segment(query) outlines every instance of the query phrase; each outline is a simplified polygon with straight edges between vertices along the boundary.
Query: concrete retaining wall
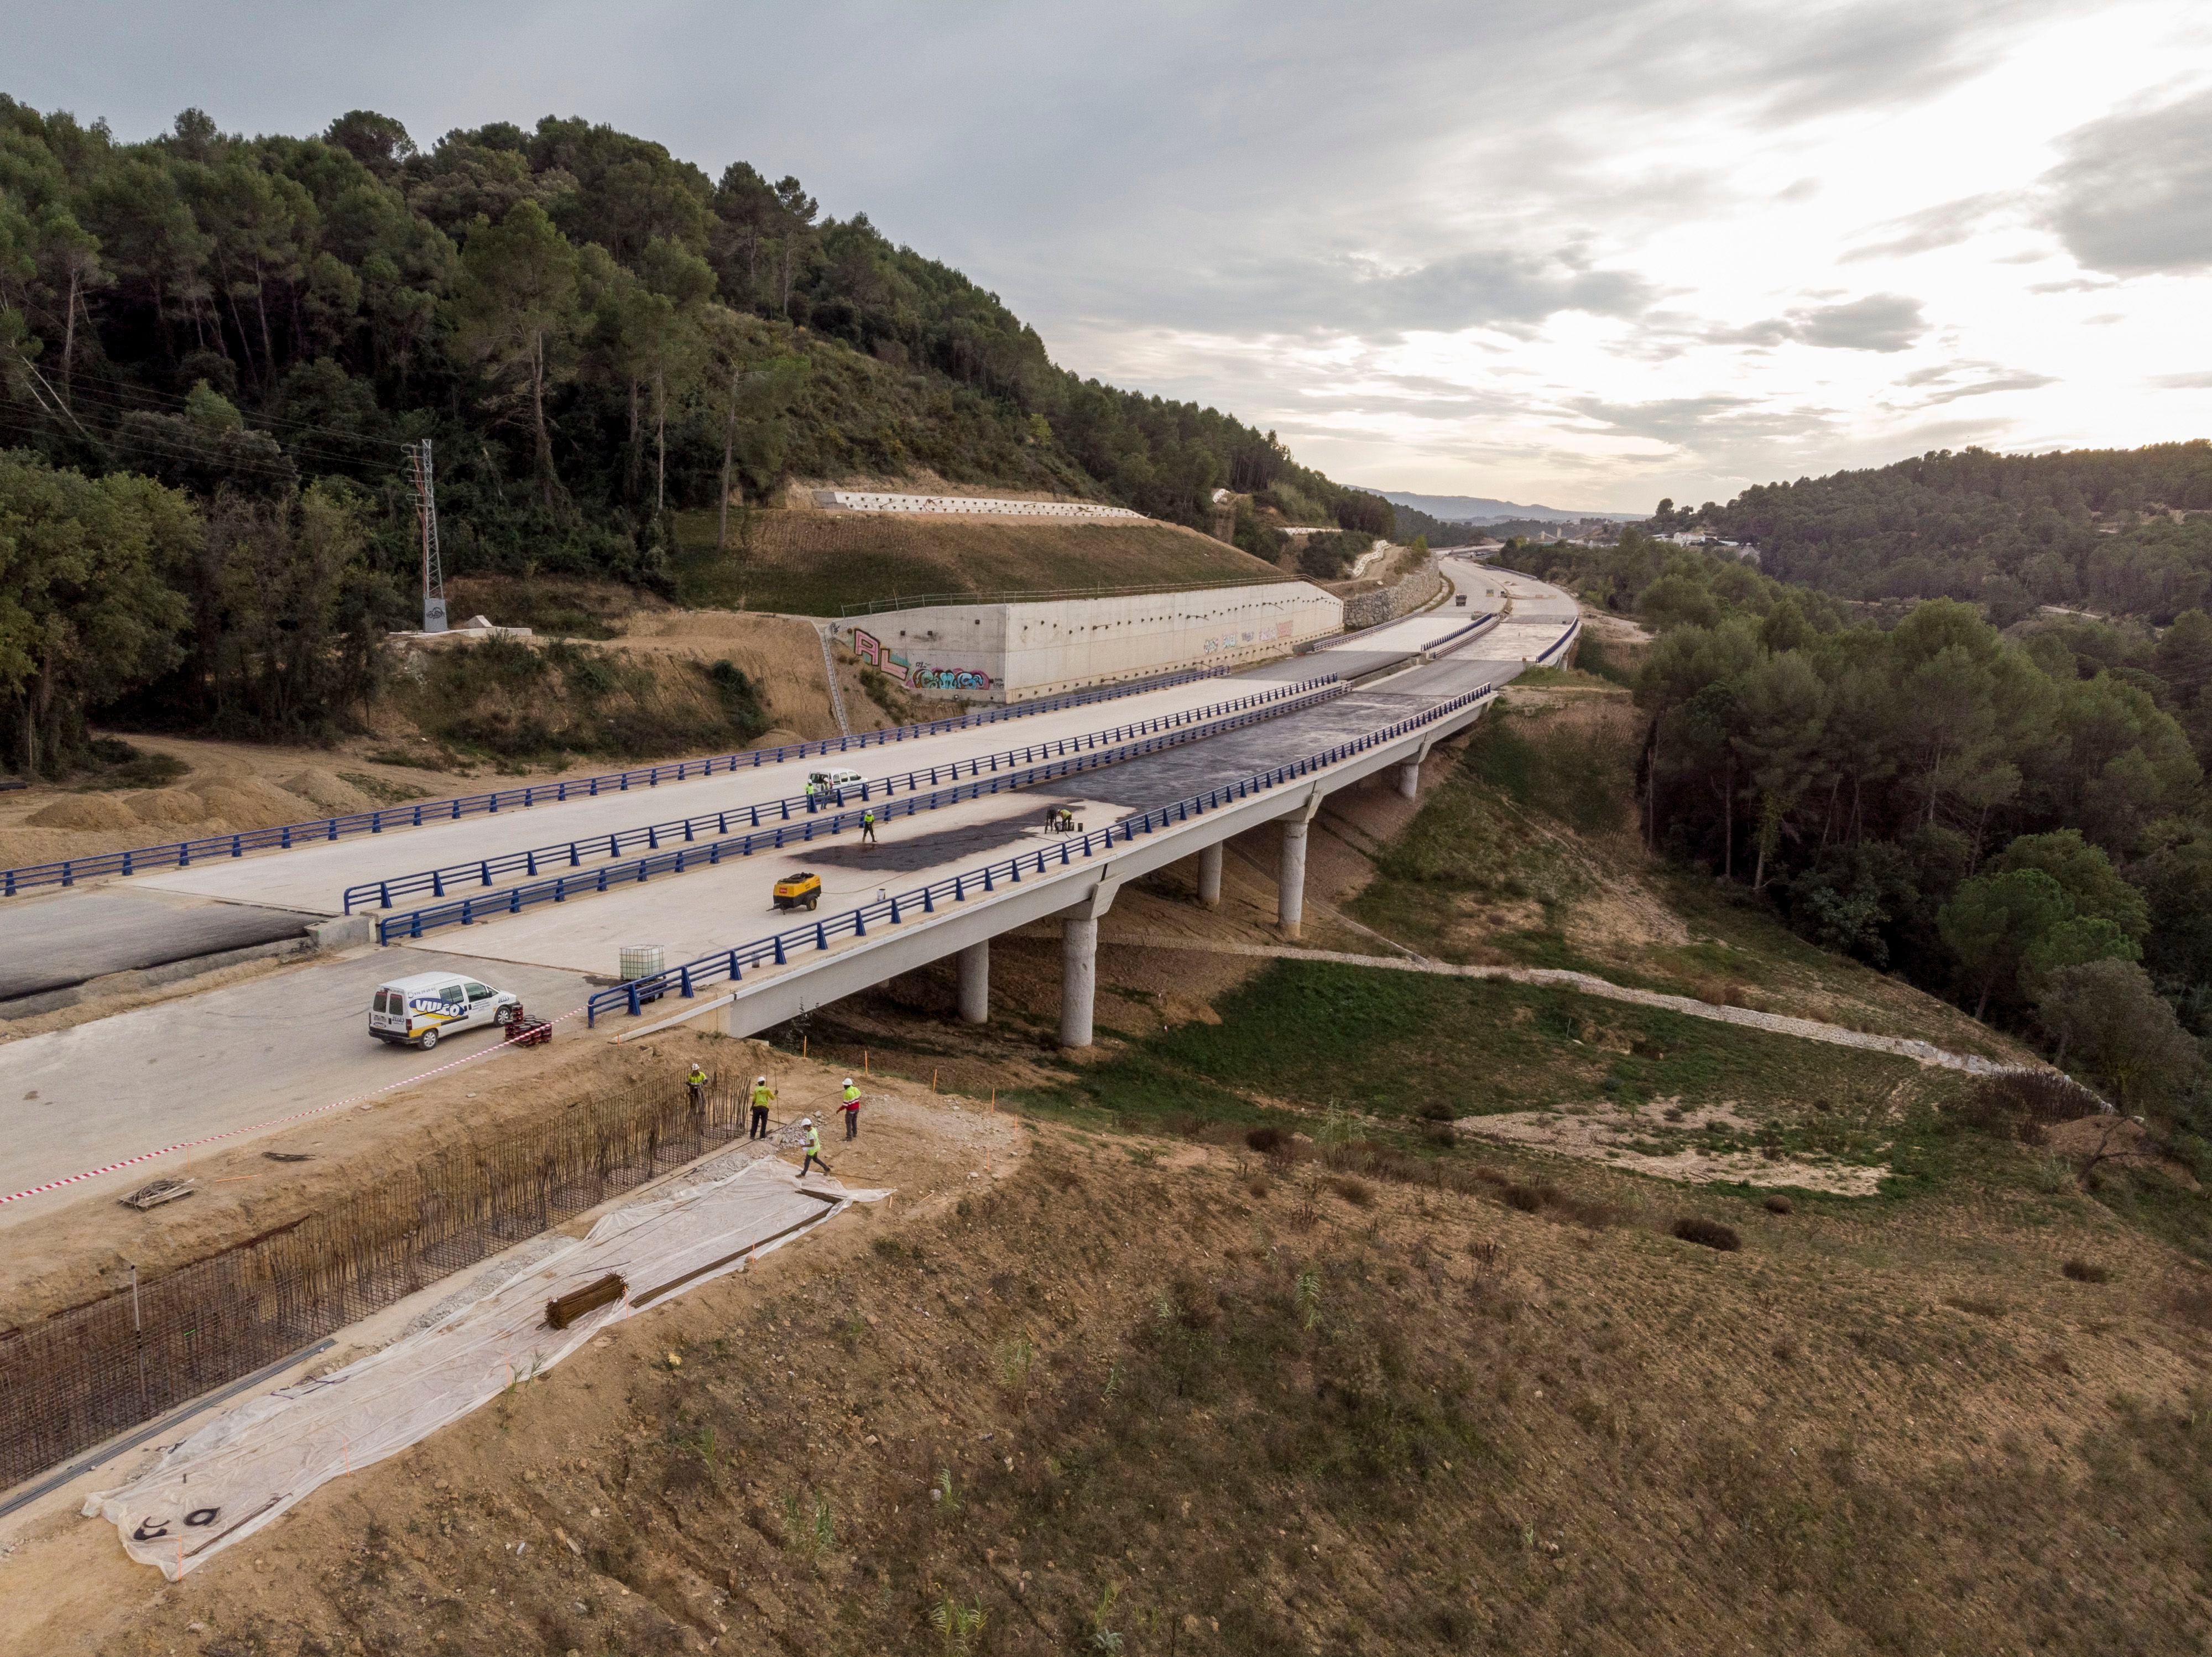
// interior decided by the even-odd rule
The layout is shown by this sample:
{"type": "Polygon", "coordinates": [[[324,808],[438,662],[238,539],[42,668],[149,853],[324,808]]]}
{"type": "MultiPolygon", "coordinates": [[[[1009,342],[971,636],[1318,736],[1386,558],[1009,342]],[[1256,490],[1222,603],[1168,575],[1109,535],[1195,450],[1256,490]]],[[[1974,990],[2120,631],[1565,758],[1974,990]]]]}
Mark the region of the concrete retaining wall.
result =
{"type": "Polygon", "coordinates": [[[823,489],[813,493],[817,504],[827,509],[885,513],[1036,517],[1091,521],[1146,521],[1144,515],[1127,509],[1089,503],[917,495],[823,489]]]}
{"type": "Polygon", "coordinates": [[[1287,653],[1297,644],[1342,631],[1344,602],[1309,582],[1284,583],[1041,602],[932,606],[891,612],[839,624],[838,637],[860,659],[917,693],[973,701],[1013,702],[1182,667],[1242,665],[1287,653]]]}
{"type": "Polygon", "coordinates": [[[1445,579],[1431,561],[1388,588],[1355,596],[1344,601],[1345,630],[1355,631],[1396,619],[1433,599],[1445,579]]]}

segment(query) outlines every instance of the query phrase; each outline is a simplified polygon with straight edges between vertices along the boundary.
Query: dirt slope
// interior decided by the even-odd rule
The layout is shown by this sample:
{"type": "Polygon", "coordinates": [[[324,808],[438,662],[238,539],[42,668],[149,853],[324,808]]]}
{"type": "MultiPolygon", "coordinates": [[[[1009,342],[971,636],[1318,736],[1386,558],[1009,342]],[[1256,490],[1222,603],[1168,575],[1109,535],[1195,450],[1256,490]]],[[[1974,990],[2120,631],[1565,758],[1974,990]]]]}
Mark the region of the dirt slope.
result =
{"type": "Polygon", "coordinates": [[[590,1352],[395,1461],[324,1489],[271,1532],[167,1588],[88,1521],[69,1520],[0,1567],[12,1606],[0,1651],[219,1654],[738,1651],[1223,1652],[2197,1651],[2207,1620],[2212,1445],[2205,1285],[2089,1210],[1929,1206],[1902,1221],[1737,1215],[1743,1247],[1728,1254],[1673,1240],[1625,1179],[1581,1187],[1574,1221],[1556,1206],[1331,1174],[1317,1165],[1040,1126],[1019,1173],[945,1186],[940,1161],[914,1172],[939,1197],[866,1220],[616,1331],[590,1352]],[[2069,1251],[2091,1252],[2106,1282],[2062,1276],[2069,1251]]]}
{"type": "Polygon", "coordinates": [[[1237,579],[1275,580],[1282,575],[1273,566],[1195,531],[1163,523],[1049,522],[779,510],[753,514],[751,556],[714,551],[715,522],[711,514],[686,515],[680,521],[682,552],[676,564],[678,588],[684,602],[836,618],[846,606],[902,594],[996,593],[1098,587],[1172,586],[1237,579]]]}

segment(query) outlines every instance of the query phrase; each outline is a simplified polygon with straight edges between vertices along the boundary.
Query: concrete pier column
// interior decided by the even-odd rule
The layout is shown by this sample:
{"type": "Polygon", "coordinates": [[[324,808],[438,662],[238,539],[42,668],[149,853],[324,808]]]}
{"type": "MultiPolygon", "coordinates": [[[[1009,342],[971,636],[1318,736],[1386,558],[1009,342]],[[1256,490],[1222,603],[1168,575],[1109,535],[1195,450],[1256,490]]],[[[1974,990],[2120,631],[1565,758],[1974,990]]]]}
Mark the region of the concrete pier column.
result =
{"type": "Polygon", "coordinates": [[[1099,924],[1097,919],[1070,917],[1062,920],[1062,1002],[1059,1040],[1062,1048],[1084,1049],[1092,1045],[1097,971],[1096,953],[1099,924]]]}
{"type": "Polygon", "coordinates": [[[1218,909],[1221,905],[1224,848],[1224,843],[1217,842],[1202,850],[1199,855],[1198,887],[1200,901],[1207,909],[1218,909]]]}
{"type": "Polygon", "coordinates": [[[1283,821],[1279,881],[1279,929],[1285,938],[1295,940],[1300,936],[1309,824],[1303,817],[1283,821]]]}
{"type": "Polygon", "coordinates": [[[961,1021],[972,1025],[983,1025],[988,1020],[989,941],[986,940],[961,950],[958,954],[958,1010],[961,1021]]]}
{"type": "Polygon", "coordinates": [[[1405,799],[1417,799],[1421,768],[1419,760],[1412,760],[1402,765],[1398,768],[1397,789],[1405,799]]]}

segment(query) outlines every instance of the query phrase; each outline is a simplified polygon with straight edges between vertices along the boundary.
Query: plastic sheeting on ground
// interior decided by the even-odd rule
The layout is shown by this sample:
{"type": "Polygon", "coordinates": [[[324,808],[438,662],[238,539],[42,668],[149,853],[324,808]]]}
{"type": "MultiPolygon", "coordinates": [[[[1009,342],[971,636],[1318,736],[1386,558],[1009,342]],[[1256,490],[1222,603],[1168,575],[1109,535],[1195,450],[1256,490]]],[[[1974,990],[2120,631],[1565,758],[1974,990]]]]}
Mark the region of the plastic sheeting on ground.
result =
{"type": "Polygon", "coordinates": [[[322,1483],[394,1454],[559,1362],[607,1325],[719,1276],[742,1269],[749,1255],[769,1250],[881,1191],[799,1186],[787,1165],[758,1161],[735,1175],[605,1215],[585,1238],[526,1267],[493,1291],[428,1328],[326,1376],[281,1389],[226,1413],[170,1448],[153,1468],[125,1486],[88,1497],[83,1513],[114,1522],[131,1556],[175,1581],[218,1551],[270,1523],[322,1483]],[[547,1301],[593,1283],[611,1272],[623,1278],[625,1295],[558,1331],[545,1325],[547,1301]]]}

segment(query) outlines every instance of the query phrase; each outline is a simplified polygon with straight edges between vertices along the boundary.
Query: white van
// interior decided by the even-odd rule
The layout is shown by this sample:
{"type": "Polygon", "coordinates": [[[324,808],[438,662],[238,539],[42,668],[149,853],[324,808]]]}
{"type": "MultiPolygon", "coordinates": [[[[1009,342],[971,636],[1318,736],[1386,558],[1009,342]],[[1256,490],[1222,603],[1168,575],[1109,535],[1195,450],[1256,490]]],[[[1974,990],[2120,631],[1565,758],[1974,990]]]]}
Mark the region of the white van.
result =
{"type": "Polygon", "coordinates": [[[808,774],[807,792],[810,796],[827,800],[836,800],[846,792],[855,792],[863,787],[864,779],[857,771],[844,768],[814,770],[808,774]]]}
{"type": "Polygon", "coordinates": [[[370,1034],[385,1041],[432,1050],[443,1035],[484,1025],[506,1026],[520,1003],[520,997],[451,972],[419,974],[380,985],[373,995],[369,1021],[370,1034]]]}

